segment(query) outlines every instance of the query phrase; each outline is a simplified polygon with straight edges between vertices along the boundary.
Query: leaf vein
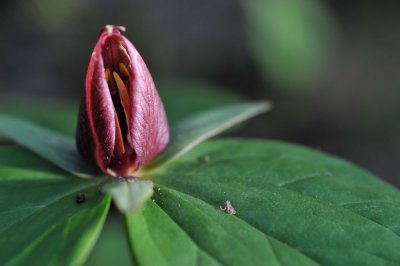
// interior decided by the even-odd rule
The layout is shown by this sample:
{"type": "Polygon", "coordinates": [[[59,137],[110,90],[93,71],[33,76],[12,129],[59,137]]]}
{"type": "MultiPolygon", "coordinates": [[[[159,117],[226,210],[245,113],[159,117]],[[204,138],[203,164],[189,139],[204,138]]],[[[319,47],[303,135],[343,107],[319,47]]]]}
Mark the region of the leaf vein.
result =
{"type": "MultiPolygon", "coordinates": [[[[277,239],[273,237],[268,235],[259,229],[255,227],[242,218],[238,216],[234,216],[233,218],[238,219],[247,224],[256,231],[264,236],[268,241],[270,243],[268,239],[269,237],[274,239],[279,242],[283,243],[299,252],[299,253],[315,263],[319,264],[321,264],[314,260],[316,259],[310,257],[297,249],[297,247],[294,247],[287,243],[277,239]]],[[[192,197],[204,203],[213,208],[215,208],[215,206],[208,202],[204,200],[199,198],[192,195],[190,195],[180,190],[174,188],[162,186],[163,185],[158,185],[161,187],[162,187],[167,190],[171,190],[185,195],[189,197],[192,197]]]]}

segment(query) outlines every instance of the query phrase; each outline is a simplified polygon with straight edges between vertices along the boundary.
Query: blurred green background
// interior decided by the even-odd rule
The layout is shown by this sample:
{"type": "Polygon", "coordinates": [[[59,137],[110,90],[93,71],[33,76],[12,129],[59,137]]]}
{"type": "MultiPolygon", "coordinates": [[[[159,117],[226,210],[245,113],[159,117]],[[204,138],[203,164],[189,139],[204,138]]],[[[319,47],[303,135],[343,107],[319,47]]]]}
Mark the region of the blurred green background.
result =
{"type": "MultiPolygon", "coordinates": [[[[270,99],[276,107],[270,114],[251,120],[250,124],[233,136],[277,139],[299,143],[349,159],[395,185],[400,186],[399,170],[400,148],[400,107],[400,17],[398,13],[400,2],[392,1],[255,0],[227,1],[204,0],[168,1],[157,0],[135,1],[24,0],[4,1],[0,2],[1,29],[0,42],[0,111],[26,117],[70,135],[74,134],[77,107],[83,88],[87,65],[100,29],[106,24],[124,25],[127,29],[126,35],[139,50],[153,75],[166,107],[171,124],[193,112],[242,100],[270,99]]],[[[105,254],[122,264],[129,263],[123,232],[117,216],[112,215],[100,242],[88,265],[101,265],[105,254]]]]}

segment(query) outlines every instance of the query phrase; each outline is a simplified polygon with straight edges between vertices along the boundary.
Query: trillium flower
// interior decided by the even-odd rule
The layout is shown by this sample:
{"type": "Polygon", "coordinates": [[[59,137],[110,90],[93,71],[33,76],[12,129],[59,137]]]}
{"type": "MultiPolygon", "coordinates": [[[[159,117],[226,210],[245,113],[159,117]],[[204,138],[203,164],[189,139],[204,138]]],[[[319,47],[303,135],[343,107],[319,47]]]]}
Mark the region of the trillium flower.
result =
{"type": "Polygon", "coordinates": [[[86,78],[86,84],[80,107],[76,137],[78,151],[87,160],[95,164],[104,172],[112,176],[131,176],[144,165],[153,160],[167,145],[169,138],[169,130],[165,111],[152,78],[142,58],[130,41],[120,33],[126,29],[122,27],[107,25],[101,32],[91,57],[86,78]]]}

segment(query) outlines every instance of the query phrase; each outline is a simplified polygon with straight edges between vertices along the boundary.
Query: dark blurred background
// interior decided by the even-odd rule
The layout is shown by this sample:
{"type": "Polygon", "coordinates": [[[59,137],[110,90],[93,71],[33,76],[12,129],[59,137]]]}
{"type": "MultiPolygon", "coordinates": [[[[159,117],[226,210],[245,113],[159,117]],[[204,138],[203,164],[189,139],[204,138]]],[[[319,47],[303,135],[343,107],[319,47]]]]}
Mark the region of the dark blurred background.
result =
{"type": "MultiPolygon", "coordinates": [[[[206,0],[198,1],[191,0],[107,1],[54,0],[4,1],[0,5],[1,26],[0,59],[0,96],[3,103],[37,101],[58,102],[77,102],[82,92],[87,64],[99,31],[106,24],[124,25],[127,29],[126,34],[142,54],[157,83],[181,91],[195,87],[221,91],[221,98],[230,93],[245,99],[270,99],[275,103],[276,109],[254,125],[249,136],[274,138],[300,143],[350,159],[399,186],[398,164],[400,156],[400,127],[398,122],[400,97],[400,19],[398,15],[400,3],[389,1],[247,0],[239,1],[206,0]]],[[[185,100],[191,103],[195,97],[185,100]]]]}
{"type": "MultiPolygon", "coordinates": [[[[2,0],[0,4],[0,59],[0,111],[21,115],[48,124],[68,134],[73,134],[77,105],[83,89],[87,65],[100,29],[106,24],[124,25],[127,29],[126,35],[141,53],[154,77],[166,106],[171,124],[193,111],[242,100],[270,99],[276,105],[273,111],[253,121],[235,136],[279,139],[299,143],[343,157],[360,165],[393,184],[400,186],[399,168],[400,150],[400,125],[398,121],[400,113],[400,2],[393,1],[253,0],[232,1],[224,0],[169,0],[126,1],[36,0],[2,0]]],[[[111,235],[101,248],[109,250],[118,236],[107,230],[102,235],[111,235]]],[[[116,224],[113,217],[108,223],[116,224]]]]}

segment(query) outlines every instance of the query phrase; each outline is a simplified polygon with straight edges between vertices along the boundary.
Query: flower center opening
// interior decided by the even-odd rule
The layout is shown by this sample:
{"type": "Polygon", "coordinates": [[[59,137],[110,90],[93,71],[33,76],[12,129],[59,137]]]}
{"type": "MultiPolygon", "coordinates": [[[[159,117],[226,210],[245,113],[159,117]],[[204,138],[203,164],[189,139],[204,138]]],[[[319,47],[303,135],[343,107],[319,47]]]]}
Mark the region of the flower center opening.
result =
{"type": "Polygon", "coordinates": [[[131,121],[131,104],[130,93],[131,75],[129,71],[131,67],[130,57],[126,48],[118,39],[110,38],[105,41],[102,57],[103,56],[105,70],[105,75],[112,99],[115,112],[115,125],[116,129],[115,148],[115,156],[122,158],[124,154],[128,152],[131,153],[129,146],[127,143],[127,137],[129,130],[129,121],[131,121]]]}

